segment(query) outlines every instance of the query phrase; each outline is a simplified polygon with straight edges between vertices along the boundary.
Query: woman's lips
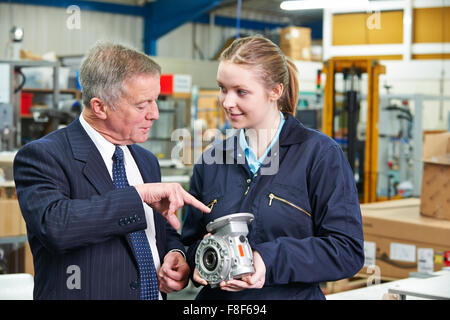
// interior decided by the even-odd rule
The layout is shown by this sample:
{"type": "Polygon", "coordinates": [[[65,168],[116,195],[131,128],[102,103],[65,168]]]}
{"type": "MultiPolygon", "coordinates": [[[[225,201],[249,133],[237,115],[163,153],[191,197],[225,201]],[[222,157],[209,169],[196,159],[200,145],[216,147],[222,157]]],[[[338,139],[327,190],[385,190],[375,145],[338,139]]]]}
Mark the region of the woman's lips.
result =
{"type": "Polygon", "coordinates": [[[235,120],[240,118],[240,117],[244,115],[243,113],[229,113],[229,116],[231,120],[235,120]]]}

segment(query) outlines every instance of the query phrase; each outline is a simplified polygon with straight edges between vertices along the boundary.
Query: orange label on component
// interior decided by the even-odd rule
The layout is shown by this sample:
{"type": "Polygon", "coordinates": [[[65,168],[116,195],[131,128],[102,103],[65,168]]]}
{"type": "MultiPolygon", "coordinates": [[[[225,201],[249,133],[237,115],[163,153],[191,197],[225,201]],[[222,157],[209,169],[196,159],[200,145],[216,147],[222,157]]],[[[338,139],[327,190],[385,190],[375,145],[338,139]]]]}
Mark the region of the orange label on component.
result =
{"type": "Polygon", "coordinates": [[[239,244],[238,246],[239,252],[241,257],[244,257],[244,251],[242,245],[239,244]]]}

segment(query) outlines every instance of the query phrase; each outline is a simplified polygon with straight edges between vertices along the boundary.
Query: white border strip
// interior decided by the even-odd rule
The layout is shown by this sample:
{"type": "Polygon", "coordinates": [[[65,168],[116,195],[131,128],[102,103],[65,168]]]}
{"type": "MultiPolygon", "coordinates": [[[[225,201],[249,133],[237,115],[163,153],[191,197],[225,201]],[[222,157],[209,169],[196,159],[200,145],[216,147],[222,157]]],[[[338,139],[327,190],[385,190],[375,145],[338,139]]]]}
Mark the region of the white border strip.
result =
{"type": "Polygon", "coordinates": [[[420,43],[416,44],[412,44],[412,53],[415,54],[442,54],[440,53],[446,54],[450,53],[450,43],[420,43]]]}
{"type": "Polygon", "coordinates": [[[403,44],[384,44],[380,45],[356,45],[334,46],[330,46],[330,53],[329,57],[342,56],[361,56],[384,55],[402,55],[404,48],[403,44]]]}
{"type": "MultiPolygon", "coordinates": [[[[329,57],[340,56],[362,56],[385,55],[404,55],[404,48],[403,44],[382,44],[380,45],[356,45],[330,46],[330,53],[329,57]]],[[[421,44],[413,44],[411,48],[411,54],[439,54],[443,53],[445,54],[450,53],[450,43],[425,43],[421,44]]]]}
{"type": "Polygon", "coordinates": [[[413,3],[413,8],[424,8],[441,7],[450,6],[450,0],[414,0],[413,3]]]}
{"type": "Polygon", "coordinates": [[[338,8],[324,9],[329,10],[332,14],[343,13],[365,12],[376,11],[399,10],[404,10],[406,1],[372,1],[367,5],[362,5],[358,6],[356,5],[351,8],[338,8]]]}

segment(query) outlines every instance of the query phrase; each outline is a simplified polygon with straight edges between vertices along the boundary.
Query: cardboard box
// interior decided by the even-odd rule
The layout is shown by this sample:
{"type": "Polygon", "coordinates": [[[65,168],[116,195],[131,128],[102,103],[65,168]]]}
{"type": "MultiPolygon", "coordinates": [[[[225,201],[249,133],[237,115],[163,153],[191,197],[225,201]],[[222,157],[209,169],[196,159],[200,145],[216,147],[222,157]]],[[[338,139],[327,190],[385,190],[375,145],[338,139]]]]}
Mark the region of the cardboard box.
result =
{"type": "Polygon", "coordinates": [[[423,159],[424,165],[423,170],[422,181],[421,202],[420,211],[422,215],[440,219],[450,220],[450,132],[439,134],[429,134],[425,136],[423,147],[423,159]]]}
{"type": "Polygon", "coordinates": [[[26,229],[26,225],[21,213],[19,206],[18,201],[13,199],[0,199],[0,237],[7,237],[18,236],[27,234],[26,229]]]}
{"type": "Polygon", "coordinates": [[[378,268],[381,278],[392,279],[408,278],[411,272],[432,272],[441,270],[445,265],[444,256],[446,251],[450,251],[450,221],[439,220],[422,216],[419,211],[421,199],[413,198],[374,203],[361,205],[365,247],[365,266],[359,274],[372,275],[378,268]],[[369,270],[368,267],[373,265],[377,266],[369,270]]]}
{"type": "Polygon", "coordinates": [[[377,11],[369,12],[341,13],[332,15],[332,46],[349,45],[391,44],[401,44],[403,41],[403,11],[377,11]]]}
{"type": "Polygon", "coordinates": [[[312,56],[311,51],[311,28],[295,27],[287,27],[282,29],[280,36],[280,47],[283,53],[291,58],[295,60],[300,60],[311,61],[312,56]]]}
{"type": "Polygon", "coordinates": [[[8,152],[2,151],[4,152],[0,152],[0,199],[15,199],[17,198],[16,194],[15,185],[13,178],[13,162],[16,152],[8,152]]]}

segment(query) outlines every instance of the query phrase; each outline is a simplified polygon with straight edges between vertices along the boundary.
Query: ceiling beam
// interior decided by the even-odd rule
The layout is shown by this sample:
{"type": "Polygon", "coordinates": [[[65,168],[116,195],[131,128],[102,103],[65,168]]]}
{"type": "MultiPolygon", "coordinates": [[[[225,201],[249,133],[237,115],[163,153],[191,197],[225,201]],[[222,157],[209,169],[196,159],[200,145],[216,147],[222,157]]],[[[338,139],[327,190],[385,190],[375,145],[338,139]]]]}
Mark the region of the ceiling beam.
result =
{"type": "Polygon", "coordinates": [[[67,8],[72,5],[78,6],[81,10],[101,12],[106,13],[121,14],[137,16],[143,16],[142,6],[120,4],[104,2],[93,1],[77,0],[0,0],[0,3],[20,4],[27,5],[48,6],[52,7],[67,8]]]}
{"type": "Polygon", "coordinates": [[[156,43],[157,39],[185,23],[194,20],[200,16],[216,8],[223,0],[198,0],[194,1],[178,0],[159,0],[144,4],[144,52],[151,55],[156,55],[156,43]]]}

